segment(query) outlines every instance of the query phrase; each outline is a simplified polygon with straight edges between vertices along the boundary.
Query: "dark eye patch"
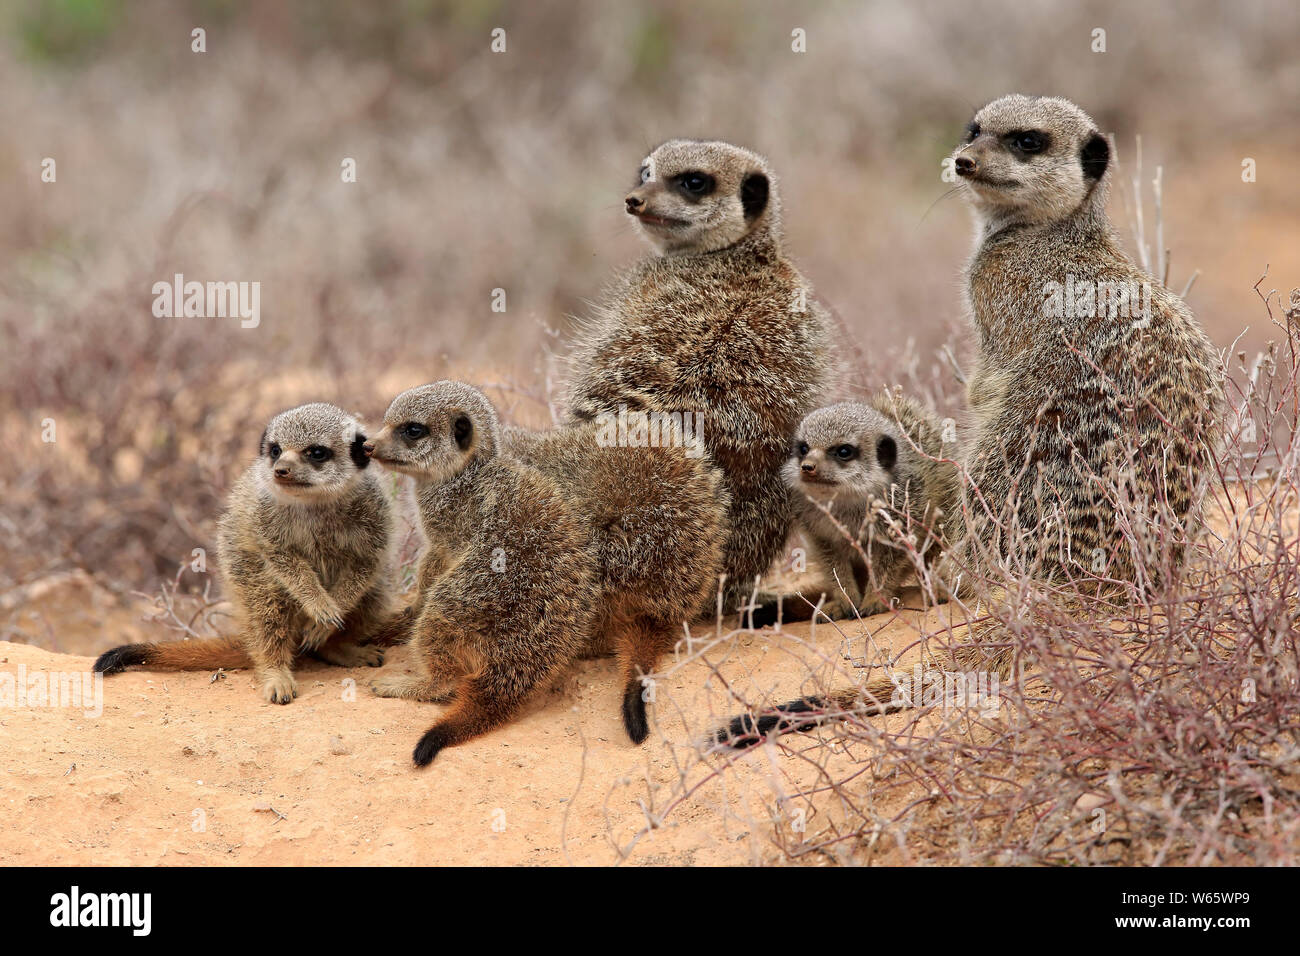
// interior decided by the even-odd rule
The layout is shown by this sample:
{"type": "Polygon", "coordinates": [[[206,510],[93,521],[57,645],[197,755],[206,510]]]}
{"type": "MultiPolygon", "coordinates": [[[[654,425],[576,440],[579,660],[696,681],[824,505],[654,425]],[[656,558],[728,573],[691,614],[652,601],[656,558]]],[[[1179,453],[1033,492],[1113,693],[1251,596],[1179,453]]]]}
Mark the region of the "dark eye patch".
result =
{"type": "Polygon", "coordinates": [[[416,441],[428,435],[429,430],[424,424],[416,422],[408,422],[398,427],[398,431],[403,437],[409,441],[416,441]]]}
{"type": "Polygon", "coordinates": [[[334,453],[332,449],[319,445],[313,445],[306,448],[303,455],[310,461],[317,464],[324,463],[334,457],[334,453]]]}
{"type": "Polygon", "coordinates": [[[716,187],[716,180],[712,175],[699,171],[688,171],[673,177],[673,181],[688,198],[701,198],[712,193],[716,187]]]}
{"type": "Polygon", "coordinates": [[[1051,144],[1051,137],[1045,132],[1037,130],[1014,130],[1004,135],[1003,139],[1013,152],[1026,156],[1043,152],[1048,149],[1051,144]]]}
{"type": "Polygon", "coordinates": [[[267,451],[272,462],[277,461],[282,452],[281,446],[277,443],[271,442],[267,450],[267,451]]]}
{"type": "Polygon", "coordinates": [[[809,451],[809,445],[803,441],[799,441],[795,446],[794,451],[796,457],[801,458],[805,457],[809,451]]]}
{"type": "Polygon", "coordinates": [[[981,131],[980,123],[971,120],[966,129],[966,141],[971,142],[978,137],[981,131]]]}
{"type": "Polygon", "coordinates": [[[841,444],[830,449],[831,453],[836,460],[843,462],[853,461],[859,457],[859,450],[855,445],[847,444],[841,444]]]}

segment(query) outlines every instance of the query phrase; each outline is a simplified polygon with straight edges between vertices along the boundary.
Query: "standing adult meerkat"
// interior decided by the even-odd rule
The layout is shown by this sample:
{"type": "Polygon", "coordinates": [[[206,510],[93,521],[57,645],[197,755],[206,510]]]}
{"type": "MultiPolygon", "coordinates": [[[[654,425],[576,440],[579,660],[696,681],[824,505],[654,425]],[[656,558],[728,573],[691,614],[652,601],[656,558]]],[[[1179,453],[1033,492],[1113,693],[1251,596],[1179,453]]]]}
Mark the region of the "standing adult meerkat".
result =
{"type": "Polygon", "coordinates": [[[629,269],[609,288],[573,358],[569,405],[573,421],[594,421],[600,413],[660,411],[703,415],[704,442],[713,461],[721,468],[730,501],[724,568],[727,575],[726,610],[733,611],[778,554],[789,530],[792,500],[780,473],[795,425],[815,406],[832,378],[829,318],[806,281],[782,251],[778,186],[767,161],[751,151],[725,143],[676,139],[660,145],[642,162],[639,184],[625,197],[626,208],[657,253],[629,269]]]}
{"type": "Polygon", "coordinates": [[[224,638],[124,645],[101,654],[93,669],[110,675],[135,664],[151,670],[196,670],[252,666],[263,696],[272,703],[287,704],[298,694],[291,667],[296,654],[310,653],[339,666],[380,665],[384,658],[380,648],[359,645],[390,615],[390,551],[393,523],[390,506],[362,449],[366,439],[359,421],[330,403],[312,403],[281,412],[270,421],[259,442],[259,457],[234,484],[218,526],[218,558],[227,593],[235,608],[236,635],[224,638]]]}
{"type": "Polygon", "coordinates": [[[1149,581],[1149,555],[1133,552],[1178,534],[1204,492],[1212,448],[1219,438],[1223,378],[1217,353],[1185,303],[1125,255],[1105,212],[1111,167],[1109,143],[1086,113],[1065,99],[1009,94],[979,110],[953,156],[976,222],[976,247],[966,272],[968,302],[978,340],[977,360],[967,388],[974,429],[967,446],[968,505],[973,535],[961,558],[978,564],[979,554],[1018,555],[1036,578],[1060,581],[1085,573],[1142,584],[1149,581]],[[1135,522],[1126,537],[1118,520],[1116,500],[1127,500],[1135,522]]]}
{"type": "Polygon", "coordinates": [[[915,568],[908,549],[915,549],[927,565],[935,560],[943,549],[945,523],[960,521],[956,465],[945,457],[940,421],[916,402],[903,396],[876,394],[866,402],[843,402],[813,411],[800,424],[783,475],[795,498],[796,523],[806,535],[822,568],[821,590],[827,599],[821,610],[832,619],[885,612],[915,568]]]}
{"type": "MultiPolygon", "coordinates": [[[[648,734],[644,681],[661,657],[675,646],[684,625],[715,603],[723,561],[728,500],[721,476],[705,457],[703,445],[676,441],[682,432],[675,429],[672,442],[642,447],[619,444],[602,423],[535,432],[513,427],[503,429],[507,451],[558,483],[570,505],[586,522],[596,548],[600,595],[597,634],[611,636],[624,679],[623,720],[630,738],[640,744],[648,734]]],[[[660,422],[659,436],[669,428],[660,422]]]]}
{"type": "MultiPolygon", "coordinates": [[[[969,523],[946,575],[953,585],[962,567],[991,572],[985,561],[1009,561],[1037,579],[1059,583],[1086,574],[1148,588],[1161,578],[1152,552],[1165,540],[1182,538],[1187,521],[1195,519],[1221,426],[1222,374],[1215,349],[1185,304],[1124,254],[1105,212],[1110,170],[1110,146],[1087,114],[1065,99],[1009,95],[980,109],[952,156],[976,221],[976,248],[967,269],[967,297],[977,335],[978,355],[967,389],[974,427],[964,450],[969,481],[963,489],[969,523]],[[1126,500],[1127,535],[1120,525],[1119,500],[1126,500]]],[[[746,747],[769,735],[816,726],[830,709],[863,706],[871,714],[906,708],[889,681],[877,681],[856,692],[794,701],[759,716],[734,718],[718,740],[746,747]]],[[[1006,652],[988,662],[975,646],[957,651],[959,666],[1007,668],[1006,652]]],[[[1184,555],[1175,543],[1167,554],[1175,570],[1184,555]]]]}

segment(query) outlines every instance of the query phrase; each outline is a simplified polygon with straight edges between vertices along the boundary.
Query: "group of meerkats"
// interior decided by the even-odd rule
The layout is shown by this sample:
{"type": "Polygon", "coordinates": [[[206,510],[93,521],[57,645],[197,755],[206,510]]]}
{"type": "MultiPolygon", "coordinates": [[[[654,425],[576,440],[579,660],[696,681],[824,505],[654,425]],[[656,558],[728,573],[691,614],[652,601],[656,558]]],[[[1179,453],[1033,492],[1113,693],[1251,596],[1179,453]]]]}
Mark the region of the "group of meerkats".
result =
{"type": "MultiPolygon", "coordinates": [[[[503,426],[491,402],[472,385],[444,381],[407,390],[392,401],[376,434],[334,404],[308,404],[274,416],[262,437],[259,457],[235,484],[218,530],[220,564],[240,625],[231,638],[119,646],[99,657],[94,670],[252,668],[266,700],[287,705],[296,695],[293,661],[305,653],[342,666],[383,664],[381,645],[405,640],[413,649],[414,674],[383,674],[371,685],[378,695],[450,704],[414,750],[416,764],[513,718],[529,695],[561,674],[580,656],[614,651],[623,670],[623,724],[636,744],[648,736],[644,682],[692,619],[745,609],[760,626],[775,594],[755,605],[756,583],[779,555],[793,526],[805,533],[824,575],[818,612],[832,618],[881,612],[914,570],[933,576],[931,593],[949,597],[992,556],[1015,554],[1038,578],[1132,580],[1141,561],[1117,516],[1116,490],[1152,523],[1192,520],[1218,429],[1222,374],[1217,353],[1183,302],[1144,273],[1122,252],[1104,211],[1111,151],[1090,117],[1064,99],[1010,95],[979,110],[954,154],[954,168],[975,213],[978,239],[965,277],[978,352],[967,382],[970,420],[958,445],[922,404],[895,393],[817,407],[837,385],[837,355],[828,316],[782,248],[777,181],[764,158],[729,143],[671,139],[647,156],[625,206],[656,250],[611,286],[573,356],[567,422],[548,432],[503,426]],[[392,507],[371,463],[414,479],[425,538],[413,604],[395,610],[392,507]],[[1106,314],[1045,315],[1044,289],[1067,280],[1079,283],[1151,283],[1151,308],[1138,320],[1106,314]],[[707,455],[692,457],[678,447],[603,440],[601,420],[610,414],[700,413],[707,455]]],[[[790,726],[781,715],[811,706],[804,700],[759,722],[733,721],[733,742],[790,726]]]]}

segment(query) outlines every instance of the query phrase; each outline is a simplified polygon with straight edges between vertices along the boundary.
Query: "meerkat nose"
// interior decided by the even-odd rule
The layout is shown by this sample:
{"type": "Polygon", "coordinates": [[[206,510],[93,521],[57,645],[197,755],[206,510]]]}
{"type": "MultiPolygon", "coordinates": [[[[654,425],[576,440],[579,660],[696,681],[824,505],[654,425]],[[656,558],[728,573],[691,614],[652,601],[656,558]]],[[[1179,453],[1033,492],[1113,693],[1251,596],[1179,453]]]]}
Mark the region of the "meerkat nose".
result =
{"type": "Polygon", "coordinates": [[[978,165],[974,159],[966,156],[960,156],[955,161],[955,166],[957,174],[961,176],[970,176],[975,174],[978,170],[978,165]]]}
{"type": "Polygon", "coordinates": [[[290,470],[285,467],[278,467],[273,471],[277,477],[286,477],[290,474],[290,470]]]}
{"type": "Polygon", "coordinates": [[[811,475],[816,473],[816,466],[814,463],[806,462],[801,465],[802,472],[811,475]]]}
{"type": "Polygon", "coordinates": [[[363,443],[362,448],[367,457],[372,456],[375,450],[375,444],[371,441],[367,441],[363,443]]]}
{"type": "Polygon", "coordinates": [[[628,213],[635,213],[638,209],[644,205],[644,200],[635,196],[628,196],[625,201],[628,213]]]}

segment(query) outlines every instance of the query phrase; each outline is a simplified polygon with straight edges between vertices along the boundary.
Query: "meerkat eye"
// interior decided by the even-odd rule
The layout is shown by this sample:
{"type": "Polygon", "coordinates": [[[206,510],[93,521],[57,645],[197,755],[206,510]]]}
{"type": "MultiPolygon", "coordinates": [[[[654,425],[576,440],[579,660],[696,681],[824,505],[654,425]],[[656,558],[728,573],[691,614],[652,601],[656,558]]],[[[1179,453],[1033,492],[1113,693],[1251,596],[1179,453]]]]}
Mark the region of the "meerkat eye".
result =
{"type": "Polygon", "coordinates": [[[696,172],[687,172],[678,177],[678,182],[687,193],[697,196],[702,196],[712,191],[714,184],[714,178],[706,173],[696,172]]]}
{"type": "Polygon", "coordinates": [[[837,460],[848,462],[858,457],[858,449],[854,446],[847,444],[842,444],[833,449],[833,454],[837,460]]]}
{"type": "Polygon", "coordinates": [[[409,422],[400,427],[399,431],[407,440],[414,441],[418,440],[426,436],[429,431],[427,427],[421,423],[409,422]]]}
{"type": "Polygon", "coordinates": [[[282,450],[278,443],[271,443],[268,450],[271,461],[276,461],[281,456],[282,450]]]}
{"type": "Polygon", "coordinates": [[[1023,153],[1036,153],[1042,151],[1046,144],[1045,138],[1039,133],[1032,131],[1025,131],[1012,134],[1012,144],[1023,153]]]}
{"type": "Polygon", "coordinates": [[[809,453],[809,445],[805,442],[801,441],[796,445],[796,450],[798,457],[803,458],[809,453]]]}
{"type": "Polygon", "coordinates": [[[980,123],[972,121],[968,126],[966,131],[967,137],[967,142],[973,142],[980,134],[981,130],[980,123]]]}
{"type": "Polygon", "coordinates": [[[305,451],[305,455],[309,460],[317,463],[321,463],[330,459],[333,455],[332,450],[323,446],[315,445],[308,447],[305,451]]]}
{"type": "Polygon", "coordinates": [[[640,168],[639,175],[640,183],[643,184],[647,183],[651,177],[651,169],[649,165],[645,165],[640,168]]]}

